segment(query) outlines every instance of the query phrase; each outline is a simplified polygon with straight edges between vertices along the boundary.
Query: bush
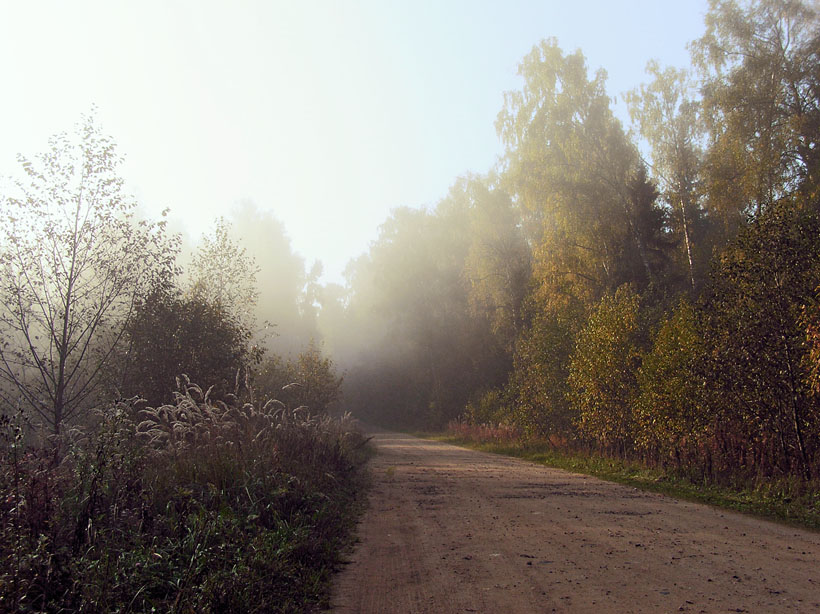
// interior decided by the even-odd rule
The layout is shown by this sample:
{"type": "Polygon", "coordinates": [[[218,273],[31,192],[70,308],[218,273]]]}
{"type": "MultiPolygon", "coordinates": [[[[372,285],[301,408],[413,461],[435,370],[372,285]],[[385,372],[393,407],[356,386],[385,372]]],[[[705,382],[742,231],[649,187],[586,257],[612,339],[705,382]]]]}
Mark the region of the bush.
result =
{"type": "Polygon", "coordinates": [[[118,392],[126,397],[138,395],[156,406],[173,400],[175,374],[185,373],[194,381],[207,381],[213,384],[212,398],[223,398],[228,394],[236,392],[237,373],[250,363],[256,362],[260,359],[259,351],[252,347],[250,332],[246,329],[222,307],[199,296],[184,296],[174,289],[157,288],[137,306],[135,315],[127,329],[127,353],[122,357],[123,371],[118,378],[118,392]]]}
{"type": "Polygon", "coordinates": [[[341,390],[343,378],[336,375],[335,368],[331,359],[324,357],[315,342],[311,341],[307,348],[294,360],[284,361],[278,357],[268,359],[254,379],[254,386],[263,397],[279,399],[290,408],[304,406],[317,413],[325,413],[341,399],[341,390]]]}
{"type": "Polygon", "coordinates": [[[497,424],[509,420],[512,416],[511,406],[513,402],[507,386],[503,388],[494,388],[479,394],[467,403],[462,419],[465,423],[476,424],[497,424]]]}
{"type": "Polygon", "coordinates": [[[570,398],[579,412],[579,431],[611,452],[625,455],[632,448],[634,441],[634,420],[632,408],[638,394],[637,373],[642,357],[644,330],[640,312],[639,297],[629,286],[621,286],[614,295],[605,295],[579,335],[571,361],[569,378],[570,398]]]}
{"type": "Polygon", "coordinates": [[[514,359],[514,369],[510,379],[510,395],[515,401],[513,407],[514,422],[530,437],[546,437],[554,435],[561,437],[572,436],[575,432],[574,420],[577,413],[570,403],[568,381],[570,361],[579,327],[585,316],[585,310],[579,301],[569,299],[560,305],[538,311],[528,329],[523,332],[516,345],[514,359]]]}
{"type": "Polygon", "coordinates": [[[698,326],[696,313],[692,305],[684,300],[661,326],[655,337],[652,348],[644,357],[638,375],[640,394],[635,405],[636,439],[639,447],[653,459],[673,459],[680,468],[683,453],[699,449],[708,435],[710,416],[706,409],[705,397],[707,383],[702,374],[702,365],[707,357],[704,342],[698,326]]]}

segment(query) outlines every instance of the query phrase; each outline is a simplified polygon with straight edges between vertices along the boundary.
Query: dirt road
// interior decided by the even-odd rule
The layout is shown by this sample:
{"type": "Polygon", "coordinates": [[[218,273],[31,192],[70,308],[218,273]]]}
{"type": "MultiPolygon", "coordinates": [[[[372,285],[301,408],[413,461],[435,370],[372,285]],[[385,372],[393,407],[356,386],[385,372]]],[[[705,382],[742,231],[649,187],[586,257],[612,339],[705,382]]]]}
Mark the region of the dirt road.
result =
{"type": "Polygon", "coordinates": [[[333,613],[433,613],[656,612],[820,612],[820,534],[793,529],[768,522],[524,462],[391,433],[380,433],[374,437],[379,453],[372,463],[374,479],[369,508],[359,528],[360,543],[335,583],[333,613]]]}

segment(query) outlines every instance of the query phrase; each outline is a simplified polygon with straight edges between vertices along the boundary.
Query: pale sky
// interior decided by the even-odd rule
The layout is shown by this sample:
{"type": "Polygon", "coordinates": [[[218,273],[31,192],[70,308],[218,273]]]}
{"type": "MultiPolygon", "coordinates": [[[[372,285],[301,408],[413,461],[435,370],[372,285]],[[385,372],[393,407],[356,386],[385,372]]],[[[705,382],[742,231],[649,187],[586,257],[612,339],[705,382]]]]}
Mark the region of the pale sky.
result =
{"type": "Polygon", "coordinates": [[[460,174],[488,172],[502,151],[493,125],[505,92],[521,85],[515,73],[520,59],[540,40],[554,35],[565,52],[581,48],[591,69],[606,68],[610,95],[619,95],[645,81],[644,68],[649,59],[680,67],[688,65],[686,43],[702,34],[706,0],[563,1],[335,0],[180,1],[0,0],[0,174],[17,173],[16,153],[31,156],[46,149],[48,136],[72,127],[95,103],[103,130],[113,136],[126,160],[122,173],[143,207],[155,216],[166,206],[193,240],[210,228],[218,215],[228,216],[239,201],[249,199],[284,222],[293,246],[307,261],[322,260],[327,281],[338,281],[347,262],[367,249],[391,209],[400,206],[434,206],[460,174]]]}

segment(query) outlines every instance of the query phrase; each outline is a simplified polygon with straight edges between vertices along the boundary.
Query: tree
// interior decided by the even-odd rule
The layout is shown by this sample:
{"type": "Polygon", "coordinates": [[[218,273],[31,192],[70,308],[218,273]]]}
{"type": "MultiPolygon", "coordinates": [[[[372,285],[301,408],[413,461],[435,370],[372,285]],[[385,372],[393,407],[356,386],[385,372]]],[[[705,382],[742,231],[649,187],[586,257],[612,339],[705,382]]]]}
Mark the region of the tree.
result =
{"type": "Polygon", "coordinates": [[[257,296],[254,313],[258,329],[270,324],[273,332],[261,339],[267,350],[277,354],[295,355],[313,338],[317,336],[316,314],[313,308],[313,292],[316,286],[316,277],[321,274],[316,265],[306,276],[305,263],[301,256],[293,252],[292,246],[282,222],[269,212],[261,209],[249,201],[244,201],[230,214],[232,236],[239,237],[247,259],[252,259],[257,266],[256,281],[257,296]]]}
{"type": "Polygon", "coordinates": [[[32,160],[19,156],[26,180],[17,180],[15,190],[2,198],[2,222],[0,232],[0,331],[4,339],[0,347],[0,376],[3,400],[11,405],[19,403],[39,415],[57,434],[63,424],[95,403],[104,381],[103,374],[123,337],[137,301],[154,282],[173,273],[178,240],[166,237],[163,224],[136,220],[134,201],[123,192],[123,181],[117,172],[121,160],[111,139],[102,134],[92,115],[82,120],[73,139],[62,133],[50,139],[50,150],[32,160]]]}
{"type": "Polygon", "coordinates": [[[518,67],[524,82],[523,90],[505,93],[505,107],[499,114],[496,127],[506,147],[504,179],[525,215],[525,224],[533,244],[533,270],[536,281],[550,291],[572,292],[591,304],[623,283],[636,283],[640,288],[658,279],[665,265],[662,212],[656,207],[654,187],[648,179],[637,151],[614,116],[604,87],[606,75],[602,70],[589,79],[585,60],[580,51],[566,56],[552,39],[538,44],[518,67]]]}
{"type": "Polygon", "coordinates": [[[465,274],[470,284],[469,299],[474,309],[485,312],[491,323],[493,331],[499,338],[503,346],[511,353],[516,338],[524,325],[523,305],[528,289],[530,277],[530,249],[521,227],[520,219],[509,195],[500,187],[490,187],[487,182],[477,179],[460,181],[459,187],[470,202],[470,245],[465,264],[465,274]]]}
{"type": "Polygon", "coordinates": [[[820,18],[815,4],[792,0],[756,0],[745,2],[730,0],[712,0],[706,18],[706,34],[692,45],[694,59],[703,76],[704,116],[708,121],[710,144],[705,162],[710,214],[722,220],[729,233],[746,223],[746,217],[759,215],[766,207],[802,188],[817,190],[820,168],[820,18]]]}
{"type": "Polygon", "coordinates": [[[555,296],[547,303],[531,303],[530,308],[533,312],[529,326],[523,330],[516,343],[514,358],[514,370],[510,379],[510,387],[515,395],[514,414],[515,423],[529,434],[539,436],[557,435],[566,437],[575,433],[575,420],[578,412],[570,405],[568,381],[570,362],[576,338],[585,318],[587,310],[580,300],[571,296],[555,296]]]}
{"type": "Polygon", "coordinates": [[[623,455],[631,450],[635,435],[633,406],[638,394],[637,375],[645,345],[645,329],[640,308],[640,296],[626,285],[619,288],[614,295],[605,295],[578,336],[574,352],[571,359],[568,380],[571,399],[579,412],[579,430],[605,448],[623,455]]]}
{"type": "Polygon", "coordinates": [[[804,361],[804,367],[808,373],[808,382],[811,388],[811,392],[815,399],[820,397],[820,286],[815,291],[815,297],[808,300],[802,311],[801,322],[806,330],[807,347],[808,351],[804,361]]]}
{"type": "Polygon", "coordinates": [[[706,392],[708,383],[705,378],[702,366],[707,360],[706,352],[698,320],[698,315],[691,303],[683,299],[678,306],[662,323],[654,338],[651,350],[644,356],[638,375],[640,394],[635,405],[636,439],[639,446],[651,454],[664,459],[672,457],[680,464],[682,451],[690,451],[706,438],[711,421],[714,417],[706,409],[706,392]]]}
{"type": "Polygon", "coordinates": [[[296,385],[290,392],[293,405],[304,405],[316,412],[326,412],[332,404],[341,398],[341,392],[342,378],[336,375],[332,360],[323,356],[315,341],[311,341],[308,346],[291,365],[291,374],[296,385]]]}
{"type": "Polygon", "coordinates": [[[251,333],[243,328],[218,305],[209,303],[198,296],[183,295],[177,289],[157,287],[138,304],[126,330],[127,341],[121,359],[124,366],[119,385],[120,393],[125,397],[141,396],[152,408],[172,401],[178,375],[186,375],[190,381],[207,388],[212,388],[211,398],[220,399],[235,391],[237,377],[242,374],[242,370],[261,358],[260,351],[249,346],[251,333]]]}
{"type": "Polygon", "coordinates": [[[245,248],[237,244],[231,236],[231,226],[223,217],[217,221],[213,236],[204,235],[190,266],[190,294],[220,309],[242,327],[252,331],[255,321],[254,308],[258,298],[256,279],[259,269],[254,258],[248,255],[245,248]]]}
{"type": "Polygon", "coordinates": [[[637,123],[641,134],[648,142],[651,148],[652,170],[662,187],[662,195],[667,204],[675,214],[671,217],[672,227],[684,239],[680,243],[684,249],[689,280],[692,290],[696,289],[696,276],[703,267],[696,267],[696,256],[695,243],[697,231],[703,224],[703,214],[699,200],[699,177],[702,155],[700,144],[702,133],[698,104],[694,99],[694,87],[685,71],[668,68],[662,71],[656,62],[649,62],[647,72],[654,77],[653,82],[630,92],[626,97],[633,122],[637,123]]]}
{"type": "Polygon", "coordinates": [[[713,412],[720,417],[720,428],[725,437],[724,451],[735,466],[798,473],[808,480],[816,470],[820,424],[820,407],[811,390],[804,306],[812,304],[820,279],[820,219],[816,207],[793,202],[780,202],[770,206],[744,230],[723,254],[711,288],[707,291],[703,308],[705,324],[704,335],[709,353],[707,378],[721,395],[714,398],[713,412]]]}
{"type": "Polygon", "coordinates": [[[279,400],[291,408],[306,406],[313,412],[327,412],[332,405],[341,399],[341,389],[343,378],[337,375],[333,361],[324,356],[315,342],[311,341],[295,360],[285,361],[276,356],[269,358],[255,378],[254,384],[265,397],[279,400]]]}

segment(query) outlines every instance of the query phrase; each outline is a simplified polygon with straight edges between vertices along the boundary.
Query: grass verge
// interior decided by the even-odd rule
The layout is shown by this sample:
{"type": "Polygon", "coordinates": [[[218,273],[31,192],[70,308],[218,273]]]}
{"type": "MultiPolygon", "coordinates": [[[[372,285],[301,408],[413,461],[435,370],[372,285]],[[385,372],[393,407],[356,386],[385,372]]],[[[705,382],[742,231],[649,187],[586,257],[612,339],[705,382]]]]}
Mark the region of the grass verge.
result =
{"type": "Polygon", "coordinates": [[[547,442],[501,441],[480,441],[451,434],[421,432],[417,436],[473,449],[522,459],[569,471],[584,474],[685,500],[707,504],[816,531],[820,531],[820,485],[798,486],[787,480],[760,482],[754,485],[721,485],[713,483],[701,483],[662,468],[653,468],[639,462],[605,457],[599,454],[574,452],[556,447],[547,442]]]}
{"type": "Polygon", "coordinates": [[[200,388],[189,384],[177,397],[177,403],[154,409],[121,404],[102,413],[96,428],[41,449],[24,448],[18,427],[5,421],[0,452],[0,612],[202,612],[285,613],[315,611],[328,605],[331,574],[351,541],[365,484],[364,462],[369,456],[366,440],[349,419],[338,420],[280,408],[210,402],[200,388]]]}

